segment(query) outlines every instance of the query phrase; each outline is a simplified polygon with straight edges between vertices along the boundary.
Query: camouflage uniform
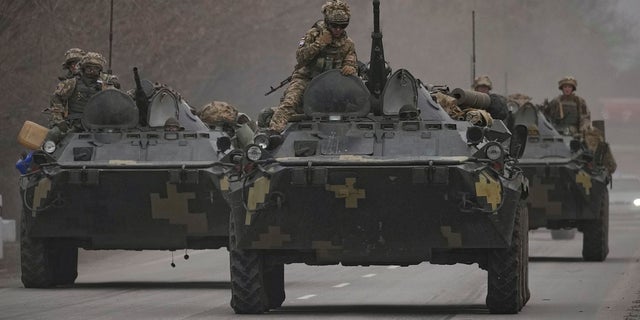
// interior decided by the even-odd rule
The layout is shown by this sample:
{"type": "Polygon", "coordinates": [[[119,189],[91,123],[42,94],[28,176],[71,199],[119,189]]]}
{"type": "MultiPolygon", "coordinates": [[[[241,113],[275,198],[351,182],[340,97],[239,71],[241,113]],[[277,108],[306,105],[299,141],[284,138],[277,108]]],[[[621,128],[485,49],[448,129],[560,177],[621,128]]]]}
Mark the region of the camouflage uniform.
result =
{"type": "Polygon", "coordinates": [[[314,77],[325,71],[332,69],[342,69],[343,75],[355,75],[357,71],[357,59],[354,43],[343,30],[339,38],[333,37],[329,28],[330,24],[338,24],[346,26],[349,20],[350,14],[349,8],[346,3],[339,0],[327,2],[322,10],[325,17],[324,21],[318,21],[306,34],[302,39],[296,52],[297,63],[289,86],[285,91],[281,103],[272,116],[270,123],[270,129],[279,132],[285,128],[289,119],[297,113],[302,113],[300,107],[303,93],[309,81],[314,77]]]}
{"type": "Polygon", "coordinates": [[[489,126],[493,124],[493,119],[487,111],[479,109],[471,108],[467,108],[463,111],[456,103],[456,99],[450,96],[440,92],[433,93],[434,98],[443,108],[449,115],[452,119],[460,121],[468,121],[475,125],[482,126],[489,126]]]}
{"type": "MultiPolygon", "coordinates": [[[[554,125],[558,131],[573,135],[580,134],[584,132],[591,124],[590,112],[584,99],[571,92],[567,95],[563,94],[553,99],[545,109],[544,112],[547,117],[554,125]]],[[[565,77],[559,81],[558,88],[562,90],[563,85],[569,85],[573,87],[574,92],[577,87],[577,81],[572,77],[565,77]]]]}
{"type": "Polygon", "coordinates": [[[597,128],[593,127],[589,127],[584,130],[584,140],[587,147],[594,155],[594,160],[597,165],[602,165],[608,170],[609,174],[613,174],[617,168],[617,164],[612,154],[609,144],[605,142],[604,137],[602,131],[597,128]]]}
{"type": "Polygon", "coordinates": [[[67,50],[65,54],[65,60],[61,67],[66,71],[62,76],[58,76],[58,80],[63,81],[74,77],[79,74],[80,71],[79,68],[75,67],[86,53],[87,52],[79,48],[72,48],[67,50]]]}
{"type": "Polygon", "coordinates": [[[80,60],[81,71],[80,75],[74,77],[63,81],[59,83],[51,99],[51,108],[50,131],[47,140],[59,141],[63,134],[70,130],[80,130],[80,119],[84,111],[86,104],[91,97],[104,88],[99,82],[100,76],[98,73],[95,77],[91,77],[83,71],[89,66],[98,67],[101,71],[105,63],[104,59],[99,53],[89,52],[80,60]],[[72,121],[69,123],[66,122],[67,119],[72,121]]]}
{"type": "Polygon", "coordinates": [[[485,110],[490,113],[492,118],[495,119],[504,120],[508,118],[507,100],[504,96],[490,92],[492,89],[492,83],[488,75],[482,75],[475,78],[472,87],[473,90],[483,92],[478,88],[485,85],[488,89],[485,93],[489,95],[490,99],[490,105],[485,110]]]}
{"type": "Polygon", "coordinates": [[[220,127],[230,135],[234,140],[236,147],[243,147],[251,143],[253,138],[254,133],[257,129],[255,123],[246,114],[239,112],[234,106],[222,101],[214,101],[202,107],[196,114],[198,116],[211,127],[220,127]]]}

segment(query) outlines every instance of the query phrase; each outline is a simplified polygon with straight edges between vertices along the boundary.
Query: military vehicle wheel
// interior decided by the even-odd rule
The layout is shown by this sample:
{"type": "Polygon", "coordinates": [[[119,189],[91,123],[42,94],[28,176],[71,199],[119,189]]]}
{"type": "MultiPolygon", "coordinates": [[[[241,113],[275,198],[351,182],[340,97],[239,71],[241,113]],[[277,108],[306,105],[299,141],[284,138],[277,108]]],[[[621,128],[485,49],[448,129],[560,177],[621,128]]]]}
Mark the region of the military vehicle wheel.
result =
{"type": "Polygon", "coordinates": [[[231,293],[232,291],[231,306],[237,314],[260,314],[267,310],[270,304],[268,298],[267,288],[265,278],[265,267],[263,257],[255,251],[251,250],[243,250],[237,249],[236,242],[236,231],[234,219],[232,214],[230,222],[230,235],[229,239],[230,263],[231,293]]]}
{"type": "Polygon", "coordinates": [[[575,238],[576,230],[574,229],[560,229],[556,230],[551,230],[551,236],[553,240],[570,240],[575,238]]]}
{"type": "Polygon", "coordinates": [[[34,238],[27,236],[27,229],[28,219],[26,218],[27,212],[23,209],[21,220],[20,249],[21,261],[21,280],[25,288],[46,288],[54,286],[54,262],[51,258],[52,255],[50,245],[46,239],[42,238],[34,238]]]}
{"type": "Polygon", "coordinates": [[[284,264],[278,264],[270,267],[265,273],[265,280],[266,290],[268,298],[268,305],[270,309],[279,308],[285,300],[284,279],[284,264]]]}
{"type": "Polygon", "coordinates": [[[515,314],[525,305],[528,300],[530,295],[528,285],[528,252],[524,250],[528,247],[528,213],[525,205],[518,205],[515,219],[514,230],[512,236],[512,245],[508,248],[491,250],[488,259],[488,291],[486,299],[486,303],[491,313],[498,314],[515,314]]]}
{"type": "Polygon", "coordinates": [[[585,261],[604,261],[609,253],[608,240],[609,218],[609,203],[608,190],[605,189],[602,198],[600,209],[600,219],[585,222],[583,225],[583,245],[582,256],[585,261]]]}

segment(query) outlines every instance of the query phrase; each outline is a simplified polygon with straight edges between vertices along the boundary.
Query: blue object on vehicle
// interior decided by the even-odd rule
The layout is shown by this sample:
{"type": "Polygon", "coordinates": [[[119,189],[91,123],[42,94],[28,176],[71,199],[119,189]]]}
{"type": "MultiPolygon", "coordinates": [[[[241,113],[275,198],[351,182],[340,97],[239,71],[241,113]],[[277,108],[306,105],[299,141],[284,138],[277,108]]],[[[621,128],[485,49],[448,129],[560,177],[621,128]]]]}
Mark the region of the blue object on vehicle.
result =
{"type": "Polygon", "coordinates": [[[33,153],[33,151],[27,154],[16,162],[16,167],[20,172],[21,174],[25,174],[29,172],[33,158],[32,159],[33,153]]]}

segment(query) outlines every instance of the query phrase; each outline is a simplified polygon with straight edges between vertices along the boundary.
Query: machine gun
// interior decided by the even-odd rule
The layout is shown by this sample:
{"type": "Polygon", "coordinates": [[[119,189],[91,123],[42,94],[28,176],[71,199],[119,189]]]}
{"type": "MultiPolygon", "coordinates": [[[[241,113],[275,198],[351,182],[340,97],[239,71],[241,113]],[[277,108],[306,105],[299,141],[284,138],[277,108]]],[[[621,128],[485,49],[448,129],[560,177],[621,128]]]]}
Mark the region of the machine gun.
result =
{"type": "Polygon", "coordinates": [[[138,108],[139,112],[139,122],[143,125],[147,125],[147,118],[148,108],[149,102],[146,94],[143,90],[137,67],[134,67],[133,69],[135,85],[136,85],[135,94],[135,103],[138,108]]]}
{"type": "MultiPolygon", "coordinates": [[[[380,24],[379,20],[380,12],[379,8],[380,4],[380,0],[374,0],[373,3],[374,29],[371,35],[372,41],[371,54],[367,76],[368,79],[367,86],[369,90],[375,98],[379,98],[386,83],[388,72],[385,59],[382,38],[383,36],[380,29],[380,24]]],[[[379,104],[375,107],[379,109],[379,104]]]]}

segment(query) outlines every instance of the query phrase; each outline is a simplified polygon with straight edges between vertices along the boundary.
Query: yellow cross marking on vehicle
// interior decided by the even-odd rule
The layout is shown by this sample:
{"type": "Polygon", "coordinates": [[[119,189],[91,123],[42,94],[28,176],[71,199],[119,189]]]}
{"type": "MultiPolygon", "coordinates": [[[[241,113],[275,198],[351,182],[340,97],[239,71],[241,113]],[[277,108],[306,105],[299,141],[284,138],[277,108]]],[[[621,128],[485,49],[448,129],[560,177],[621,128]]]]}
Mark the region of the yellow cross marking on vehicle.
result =
{"type": "Polygon", "coordinates": [[[279,226],[268,226],[268,232],[259,235],[259,240],[252,242],[252,248],[256,249],[260,249],[281,248],[283,243],[286,241],[290,241],[291,239],[290,235],[282,233],[279,226]]]}
{"type": "Polygon", "coordinates": [[[581,170],[577,173],[576,177],[576,181],[577,183],[582,185],[585,190],[586,195],[590,195],[590,190],[592,186],[591,179],[589,175],[585,172],[585,171],[581,170]]]}
{"type": "Polygon", "coordinates": [[[476,195],[479,197],[485,197],[487,202],[491,207],[492,210],[496,210],[501,201],[501,185],[494,179],[485,172],[481,172],[478,177],[479,181],[475,183],[476,195]]]}
{"type": "Polygon", "coordinates": [[[353,187],[356,181],[356,178],[345,178],[345,185],[326,185],[326,190],[334,192],[336,198],[345,198],[345,208],[358,208],[358,199],[365,199],[365,189],[357,189],[353,187]]]}
{"type": "Polygon", "coordinates": [[[160,198],[160,193],[154,193],[150,194],[151,206],[151,211],[153,219],[168,219],[171,224],[179,224],[186,225],[188,233],[202,233],[208,231],[208,225],[207,218],[205,213],[190,213],[188,208],[189,200],[196,198],[195,193],[191,192],[186,192],[182,193],[178,192],[176,184],[167,183],[167,198],[160,198]]]}
{"type": "Polygon", "coordinates": [[[269,191],[270,187],[270,180],[265,177],[260,177],[254,181],[253,186],[249,188],[247,199],[247,209],[245,215],[245,225],[250,225],[252,217],[256,210],[259,203],[264,203],[266,195],[269,191]]]}

